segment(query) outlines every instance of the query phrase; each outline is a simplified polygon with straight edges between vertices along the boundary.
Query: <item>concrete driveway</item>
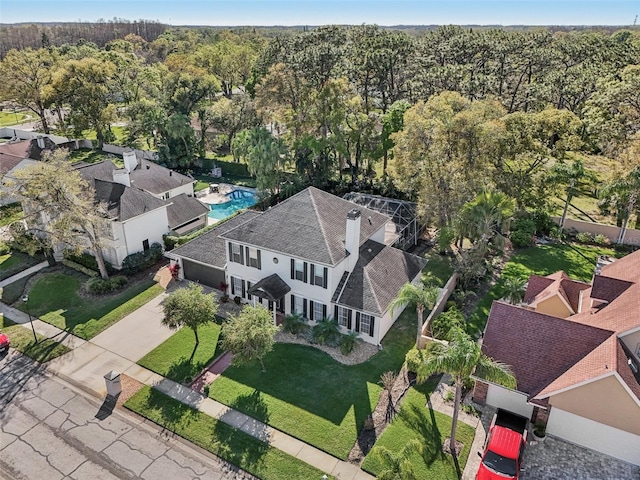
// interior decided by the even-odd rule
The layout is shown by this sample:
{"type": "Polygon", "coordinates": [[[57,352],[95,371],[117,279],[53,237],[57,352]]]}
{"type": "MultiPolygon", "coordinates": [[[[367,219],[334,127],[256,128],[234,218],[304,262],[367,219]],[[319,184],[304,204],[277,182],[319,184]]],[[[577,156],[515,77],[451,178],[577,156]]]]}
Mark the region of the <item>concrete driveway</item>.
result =
{"type": "Polygon", "coordinates": [[[162,304],[166,296],[161,294],[101,333],[92,339],[91,343],[131,361],[136,362],[145,355],[166,340],[175,332],[162,324],[163,315],[162,304]]]}

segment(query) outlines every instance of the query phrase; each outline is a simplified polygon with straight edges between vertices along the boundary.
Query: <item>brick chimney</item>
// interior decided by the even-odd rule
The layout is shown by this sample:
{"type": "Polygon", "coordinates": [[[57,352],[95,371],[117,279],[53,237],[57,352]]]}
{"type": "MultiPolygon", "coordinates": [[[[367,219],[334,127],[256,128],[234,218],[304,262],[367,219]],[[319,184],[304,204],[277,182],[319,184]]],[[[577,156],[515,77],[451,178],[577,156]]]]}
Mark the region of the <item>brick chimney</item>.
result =
{"type": "Polygon", "coordinates": [[[349,255],[349,271],[352,271],[359,258],[360,235],[361,221],[361,210],[354,208],[348,212],[347,216],[346,225],[345,248],[349,255]]]}

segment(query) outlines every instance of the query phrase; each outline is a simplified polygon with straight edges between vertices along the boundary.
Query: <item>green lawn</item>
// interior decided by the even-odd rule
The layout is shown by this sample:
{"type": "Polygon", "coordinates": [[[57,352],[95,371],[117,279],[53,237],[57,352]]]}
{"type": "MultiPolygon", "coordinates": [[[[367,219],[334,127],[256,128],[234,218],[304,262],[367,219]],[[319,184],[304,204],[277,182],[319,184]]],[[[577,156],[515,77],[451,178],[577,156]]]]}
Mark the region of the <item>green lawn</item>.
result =
{"type": "Polygon", "coordinates": [[[247,434],[181,403],[145,385],[141,390],[125,403],[125,407],[135,412],[229,462],[262,479],[269,480],[312,479],[322,479],[323,472],[247,434]]]}
{"type": "Polygon", "coordinates": [[[222,169],[222,178],[214,178],[207,174],[198,175],[194,175],[199,182],[196,186],[204,184],[207,186],[211,183],[229,183],[237,185],[256,188],[256,179],[249,174],[246,163],[238,162],[233,161],[233,157],[229,155],[224,156],[216,156],[213,158],[208,158],[203,161],[203,169],[208,173],[214,165],[222,169]]]}
{"type": "Polygon", "coordinates": [[[0,227],[8,225],[23,218],[24,217],[24,213],[20,204],[21,203],[12,203],[0,207],[0,227]]]}
{"type": "Polygon", "coordinates": [[[220,326],[212,322],[198,329],[199,343],[194,352],[195,340],[193,331],[189,328],[182,328],[168,339],[138,361],[138,364],[163,376],[180,383],[190,381],[198,374],[222,352],[217,350],[220,331],[220,326]]]}
{"type": "Polygon", "coordinates": [[[445,255],[440,255],[435,248],[431,250],[426,254],[424,256],[428,261],[427,265],[423,271],[422,279],[425,284],[443,287],[454,272],[454,264],[453,257],[445,255]]]}
{"type": "Polygon", "coordinates": [[[70,152],[69,158],[72,163],[82,162],[89,163],[96,163],[101,161],[107,159],[111,158],[111,155],[100,150],[96,150],[88,148],[83,148],[70,152]]]}
{"type": "Polygon", "coordinates": [[[0,280],[3,280],[17,273],[26,269],[43,261],[42,257],[38,255],[33,257],[19,252],[13,252],[4,255],[0,255],[0,280]]]}
{"type": "Polygon", "coordinates": [[[37,361],[44,363],[63,354],[67,353],[70,349],[58,342],[36,333],[38,339],[38,343],[34,343],[33,333],[31,329],[16,324],[0,314],[0,328],[9,338],[11,343],[11,347],[19,351],[37,361]]]}
{"type": "Polygon", "coordinates": [[[418,439],[423,445],[423,452],[414,454],[410,458],[416,473],[416,478],[435,480],[455,480],[459,478],[457,471],[462,472],[466,464],[475,433],[473,428],[462,422],[458,422],[456,439],[465,445],[458,459],[459,464],[457,470],[452,456],[442,453],[442,446],[446,438],[450,435],[452,419],[448,416],[432,410],[426,406],[428,395],[432,392],[433,384],[426,384],[410,388],[402,403],[400,411],[390,425],[386,428],[374,447],[365,459],[362,465],[363,469],[375,475],[381,473],[382,467],[375,453],[378,446],[383,446],[395,453],[401,450],[408,440],[414,438],[418,439]]]}
{"type": "Polygon", "coordinates": [[[273,351],[264,358],[266,372],[262,373],[257,361],[241,367],[230,367],[211,385],[209,394],[212,398],[252,416],[339,458],[345,459],[353,446],[364,421],[376,406],[381,389],[378,383],[381,374],[390,370],[398,372],[404,361],[405,354],[415,343],[415,310],[408,308],[383,340],[383,349],[367,362],[359,365],[349,366],[339,363],[323,352],[312,347],[292,344],[276,344],[273,351]]]}
{"type": "Polygon", "coordinates": [[[15,112],[4,111],[0,111],[0,127],[3,127],[15,125],[27,122],[33,119],[33,117],[23,113],[15,112]]]}
{"type": "Polygon", "coordinates": [[[85,339],[90,339],[164,291],[163,288],[152,280],[144,280],[130,285],[124,290],[114,295],[91,297],[83,297],[79,295],[79,291],[87,277],[74,271],[65,270],[49,273],[40,277],[33,283],[29,292],[29,300],[26,306],[21,303],[14,305],[23,310],[29,309],[30,313],[51,324],[85,339]]]}
{"type": "Polygon", "coordinates": [[[494,286],[482,299],[468,320],[468,329],[471,334],[478,334],[483,331],[493,300],[502,298],[504,294],[503,285],[506,278],[519,278],[526,281],[531,274],[547,275],[563,269],[571,278],[589,282],[592,277],[598,255],[615,255],[615,251],[609,248],[596,247],[582,245],[550,244],[536,246],[517,251],[505,266],[501,276],[494,286]]]}

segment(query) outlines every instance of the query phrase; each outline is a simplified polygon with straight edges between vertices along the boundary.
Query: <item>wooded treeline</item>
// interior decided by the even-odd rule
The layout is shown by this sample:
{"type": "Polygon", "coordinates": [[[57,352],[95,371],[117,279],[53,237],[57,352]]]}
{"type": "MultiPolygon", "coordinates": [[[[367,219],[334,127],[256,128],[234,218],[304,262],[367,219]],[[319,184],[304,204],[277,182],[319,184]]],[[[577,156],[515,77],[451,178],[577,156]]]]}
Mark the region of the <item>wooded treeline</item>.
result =
{"type": "MultiPolygon", "coordinates": [[[[338,192],[357,189],[417,199],[425,216],[443,229],[452,227],[478,195],[500,194],[514,201],[518,210],[545,209],[552,194],[562,192],[570,197],[572,188],[582,180],[580,164],[589,155],[606,155],[620,167],[616,177],[627,179],[613,189],[603,204],[622,222],[630,216],[639,189],[631,175],[638,163],[636,146],[640,127],[640,36],[634,31],[553,32],[547,29],[469,29],[450,25],[414,35],[371,25],[351,27],[327,26],[305,31],[290,31],[267,38],[256,29],[167,29],[151,40],[134,33],[104,43],[80,42],[9,51],[0,65],[0,97],[29,109],[41,118],[44,130],[49,130],[45,110],[58,113],[57,129],[77,136],[87,129],[95,130],[99,145],[113,139],[112,124],[118,120],[127,124],[128,144],[158,149],[162,163],[178,168],[197,168],[207,152],[229,152],[247,162],[262,191],[283,197],[311,184],[338,192]]],[[[487,235],[468,232],[464,235],[487,239],[487,235]]]]}

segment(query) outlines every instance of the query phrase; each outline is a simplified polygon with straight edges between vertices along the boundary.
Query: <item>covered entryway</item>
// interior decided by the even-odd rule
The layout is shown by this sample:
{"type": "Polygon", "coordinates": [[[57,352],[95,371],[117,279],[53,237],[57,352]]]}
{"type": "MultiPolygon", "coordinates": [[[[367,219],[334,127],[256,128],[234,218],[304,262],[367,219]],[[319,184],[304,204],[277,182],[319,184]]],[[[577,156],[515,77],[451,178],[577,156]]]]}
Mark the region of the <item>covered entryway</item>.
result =
{"type": "Polygon", "coordinates": [[[290,286],[276,274],[274,274],[262,279],[248,289],[248,294],[258,298],[268,300],[273,312],[274,317],[274,321],[277,325],[278,313],[283,314],[284,312],[284,304],[283,299],[286,294],[291,291],[290,286]]]}
{"type": "Polygon", "coordinates": [[[220,288],[220,283],[225,281],[225,274],[223,270],[207,265],[206,265],[183,258],[182,261],[183,267],[183,271],[185,279],[218,289],[220,288]]]}

